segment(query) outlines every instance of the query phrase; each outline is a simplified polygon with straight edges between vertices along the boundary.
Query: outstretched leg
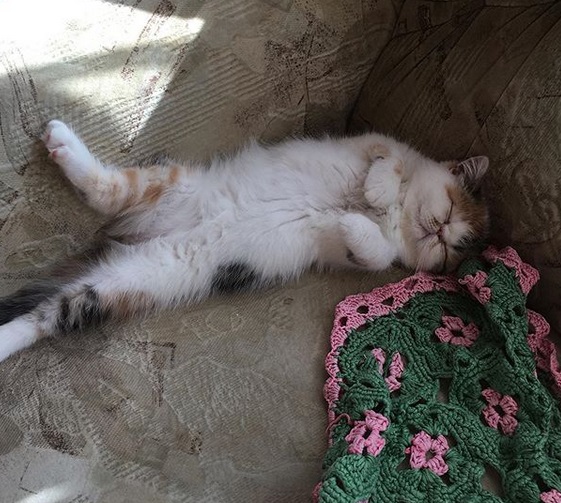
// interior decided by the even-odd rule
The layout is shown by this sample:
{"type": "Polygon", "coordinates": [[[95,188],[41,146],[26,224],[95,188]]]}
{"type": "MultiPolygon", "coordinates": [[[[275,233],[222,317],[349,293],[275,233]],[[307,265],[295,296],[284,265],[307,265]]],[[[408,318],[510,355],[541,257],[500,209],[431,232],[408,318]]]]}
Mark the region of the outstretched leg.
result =
{"type": "Polygon", "coordinates": [[[197,249],[167,243],[161,240],[154,240],[133,246],[118,245],[107,253],[105,257],[94,264],[84,274],[59,288],[55,293],[32,310],[0,326],[0,361],[44,337],[80,330],[112,317],[125,318],[203,298],[209,294],[212,288],[212,267],[208,262],[208,253],[199,254],[197,249]]]}
{"type": "Polygon", "coordinates": [[[55,120],[49,122],[42,139],[50,153],[50,157],[61,167],[65,175],[91,207],[102,214],[113,216],[131,207],[143,204],[150,205],[157,202],[167,188],[176,184],[187,174],[187,168],[176,164],[154,166],[145,168],[135,167],[119,169],[105,165],[92,155],[88,149],[72,130],[61,121],[55,120]]]}

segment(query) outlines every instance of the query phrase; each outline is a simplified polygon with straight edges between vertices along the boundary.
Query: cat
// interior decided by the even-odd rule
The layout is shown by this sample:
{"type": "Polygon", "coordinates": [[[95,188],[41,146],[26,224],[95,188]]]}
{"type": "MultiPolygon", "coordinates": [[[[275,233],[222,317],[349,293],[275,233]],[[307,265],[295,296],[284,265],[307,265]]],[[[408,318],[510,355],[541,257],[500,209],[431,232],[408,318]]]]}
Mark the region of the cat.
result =
{"type": "Polygon", "coordinates": [[[490,162],[486,156],[473,157],[461,162],[434,162],[406,144],[375,132],[353,137],[314,139],[292,139],[270,147],[253,142],[231,157],[217,157],[207,165],[192,162],[182,165],[171,162],[145,167],[114,168],[98,161],[73,131],[60,120],[50,121],[42,138],[50,156],[89,206],[109,218],[100,232],[100,245],[90,254],[58,271],[50,280],[35,283],[0,301],[0,361],[44,337],[79,330],[112,317],[123,318],[200,300],[212,294],[234,292],[293,280],[312,267],[322,269],[341,267],[377,271],[397,263],[415,270],[437,271],[452,270],[488,231],[488,209],[481,195],[481,182],[490,162]]]}

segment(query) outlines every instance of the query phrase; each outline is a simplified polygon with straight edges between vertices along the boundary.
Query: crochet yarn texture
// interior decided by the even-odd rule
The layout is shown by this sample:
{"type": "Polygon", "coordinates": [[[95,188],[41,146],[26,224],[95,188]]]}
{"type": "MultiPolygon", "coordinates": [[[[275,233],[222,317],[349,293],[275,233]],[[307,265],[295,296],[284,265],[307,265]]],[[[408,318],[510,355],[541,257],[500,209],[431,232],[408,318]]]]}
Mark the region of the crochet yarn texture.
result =
{"type": "Polygon", "coordinates": [[[455,277],[421,273],[368,293],[351,296],[338,305],[331,340],[332,348],[325,361],[329,377],[325,386],[330,426],[329,448],[325,457],[323,479],[313,494],[321,503],[516,502],[561,503],[561,417],[556,399],[544,382],[558,389],[561,382],[554,345],[547,339],[550,327],[540,315],[526,309],[526,296],[538,279],[537,271],[521,261],[515,250],[488,248],[480,259],[465,261],[455,277]],[[483,480],[489,478],[495,482],[491,487],[483,480]]]}

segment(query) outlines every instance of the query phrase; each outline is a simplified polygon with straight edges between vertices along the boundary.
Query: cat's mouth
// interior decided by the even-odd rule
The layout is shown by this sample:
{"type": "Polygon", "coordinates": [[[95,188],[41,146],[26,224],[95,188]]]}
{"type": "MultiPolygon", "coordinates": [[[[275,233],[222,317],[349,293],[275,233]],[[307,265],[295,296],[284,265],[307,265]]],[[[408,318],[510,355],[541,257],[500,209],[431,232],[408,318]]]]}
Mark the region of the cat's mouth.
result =
{"type": "Polygon", "coordinates": [[[422,224],[420,224],[420,229],[422,233],[422,236],[420,237],[420,241],[426,240],[432,238],[437,238],[438,240],[439,234],[438,236],[438,231],[432,230],[429,229],[422,224]]]}
{"type": "Polygon", "coordinates": [[[453,246],[446,238],[446,224],[430,227],[417,221],[416,231],[417,231],[416,247],[418,256],[415,271],[429,271],[440,274],[452,271],[456,267],[453,259],[455,254],[453,246]]]}

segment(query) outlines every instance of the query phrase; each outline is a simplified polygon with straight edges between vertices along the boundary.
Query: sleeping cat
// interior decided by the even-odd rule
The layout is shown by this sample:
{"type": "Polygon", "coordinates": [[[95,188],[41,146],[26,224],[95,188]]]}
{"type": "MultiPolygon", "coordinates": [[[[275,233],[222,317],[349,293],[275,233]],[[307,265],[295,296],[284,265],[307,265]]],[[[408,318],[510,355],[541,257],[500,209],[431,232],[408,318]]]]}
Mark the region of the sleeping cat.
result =
{"type": "Polygon", "coordinates": [[[66,124],[55,120],[48,124],[43,140],[53,159],[89,206],[110,218],[101,231],[101,244],[91,253],[59,270],[51,280],[36,283],[0,301],[0,360],[46,336],[79,330],[110,317],[126,317],[203,299],[209,295],[249,289],[292,280],[311,267],[323,269],[341,267],[379,271],[397,262],[411,269],[440,271],[453,269],[487,230],[488,212],[479,194],[480,182],[488,166],[487,157],[474,157],[462,162],[434,162],[401,142],[375,133],[355,137],[290,140],[270,148],[252,143],[231,158],[217,158],[208,165],[167,163],[146,167],[117,168],[100,163],[66,124]]]}

